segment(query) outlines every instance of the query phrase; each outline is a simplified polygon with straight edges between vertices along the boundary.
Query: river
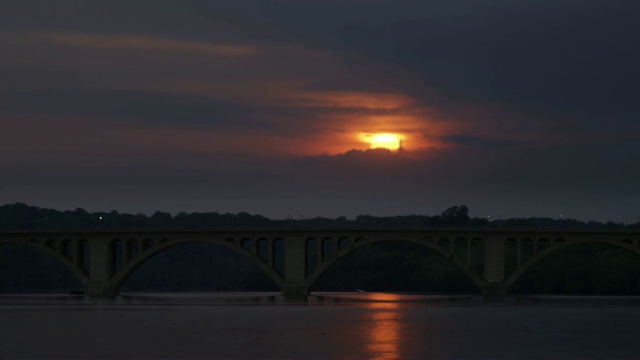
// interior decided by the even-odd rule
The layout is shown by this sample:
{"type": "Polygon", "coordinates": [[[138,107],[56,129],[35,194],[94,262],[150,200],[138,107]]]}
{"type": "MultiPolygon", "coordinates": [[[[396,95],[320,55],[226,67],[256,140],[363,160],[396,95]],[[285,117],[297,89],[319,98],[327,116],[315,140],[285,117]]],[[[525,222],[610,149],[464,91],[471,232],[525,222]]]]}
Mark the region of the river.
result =
{"type": "Polygon", "coordinates": [[[486,303],[477,297],[382,294],[370,293],[319,293],[302,303],[286,303],[276,294],[254,293],[194,293],[190,294],[128,294],[114,301],[94,302],[66,295],[0,295],[0,359],[198,359],[223,358],[354,359],[640,359],[640,306],[637,298],[549,297],[511,298],[504,302],[486,303]]]}

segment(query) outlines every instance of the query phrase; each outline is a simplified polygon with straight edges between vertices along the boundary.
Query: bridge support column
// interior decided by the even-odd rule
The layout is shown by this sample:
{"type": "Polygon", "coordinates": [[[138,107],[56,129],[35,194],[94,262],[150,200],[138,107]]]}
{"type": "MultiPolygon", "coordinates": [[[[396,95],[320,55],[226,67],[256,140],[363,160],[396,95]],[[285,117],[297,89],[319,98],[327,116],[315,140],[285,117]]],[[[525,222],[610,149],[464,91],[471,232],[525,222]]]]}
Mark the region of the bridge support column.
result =
{"type": "Polygon", "coordinates": [[[309,294],[309,288],[305,286],[293,285],[284,285],[282,289],[282,293],[286,301],[291,301],[306,300],[309,294]]]}
{"type": "Polygon", "coordinates": [[[113,288],[110,284],[100,283],[95,283],[91,282],[87,287],[86,295],[91,299],[113,299],[118,295],[118,291],[113,288]]]}
{"type": "Polygon", "coordinates": [[[504,275],[504,265],[505,261],[504,252],[504,239],[500,238],[486,238],[484,241],[484,275],[485,283],[481,290],[485,300],[489,301],[504,300],[506,295],[506,290],[503,285],[504,275]]]}
{"type": "Polygon", "coordinates": [[[482,296],[483,296],[485,301],[504,301],[507,293],[506,290],[501,282],[487,282],[482,286],[481,291],[482,296]]]}
{"type": "Polygon", "coordinates": [[[90,256],[89,275],[89,282],[86,290],[86,295],[92,299],[104,299],[115,298],[118,292],[110,282],[113,268],[113,256],[108,239],[95,239],[88,242],[90,256]]]}
{"type": "Polygon", "coordinates": [[[305,283],[306,271],[306,239],[303,237],[294,237],[284,239],[284,283],[282,287],[282,293],[285,299],[294,301],[299,300],[306,300],[309,293],[309,286],[305,283]]]}

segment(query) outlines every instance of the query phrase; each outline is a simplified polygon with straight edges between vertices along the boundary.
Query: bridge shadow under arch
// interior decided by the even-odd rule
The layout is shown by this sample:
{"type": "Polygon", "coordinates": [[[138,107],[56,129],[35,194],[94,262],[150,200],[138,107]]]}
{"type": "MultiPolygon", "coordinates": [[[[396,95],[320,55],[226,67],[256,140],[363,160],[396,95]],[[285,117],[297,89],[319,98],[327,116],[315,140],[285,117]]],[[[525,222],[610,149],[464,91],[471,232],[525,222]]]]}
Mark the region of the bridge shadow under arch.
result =
{"type": "MultiPolygon", "coordinates": [[[[640,250],[631,243],[598,241],[565,242],[559,241],[545,245],[519,266],[507,266],[505,286],[510,293],[519,294],[540,294],[544,293],[555,294],[583,294],[587,295],[600,294],[635,295],[640,294],[640,250]]],[[[509,263],[509,257],[505,257],[506,262],[509,263]]]]}
{"type": "Polygon", "coordinates": [[[17,243],[0,243],[0,293],[67,293],[75,291],[82,292],[86,284],[86,274],[72,264],[66,257],[67,246],[59,252],[37,245],[17,243]]]}
{"type": "MultiPolygon", "coordinates": [[[[358,288],[370,291],[427,292],[454,293],[452,292],[476,293],[481,287],[483,281],[476,271],[478,266],[468,266],[474,261],[459,258],[443,250],[462,245],[465,256],[472,254],[471,249],[467,251],[466,246],[472,246],[472,239],[456,239],[442,238],[437,241],[402,239],[380,239],[370,240],[362,239],[345,247],[341,244],[335,254],[310,272],[308,280],[311,291],[353,291],[358,288]]],[[[316,257],[314,253],[311,258],[316,257]]]]}
{"type": "MultiPolygon", "coordinates": [[[[278,291],[280,287],[279,282],[275,279],[254,259],[249,251],[253,246],[252,241],[257,241],[256,246],[259,255],[261,246],[261,239],[240,239],[239,246],[227,246],[222,242],[200,241],[184,241],[161,243],[142,241],[142,252],[137,256],[133,256],[130,262],[123,261],[120,266],[114,268],[113,284],[117,291],[170,291],[174,292],[189,291],[278,291]],[[247,253],[242,252],[247,249],[247,253]]],[[[114,255],[114,262],[119,263],[118,255],[114,255]]],[[[111,246],[118,246],[115,242],[111,246]]]]}

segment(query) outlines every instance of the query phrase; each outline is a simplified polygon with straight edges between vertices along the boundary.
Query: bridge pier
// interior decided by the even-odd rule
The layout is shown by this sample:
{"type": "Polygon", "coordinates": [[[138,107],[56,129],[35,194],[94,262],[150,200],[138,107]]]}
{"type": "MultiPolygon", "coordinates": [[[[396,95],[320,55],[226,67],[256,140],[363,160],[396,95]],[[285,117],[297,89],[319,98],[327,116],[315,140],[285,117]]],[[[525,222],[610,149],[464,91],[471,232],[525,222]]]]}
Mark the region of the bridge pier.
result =
{"type": "Polygon", "coordinates": [[[90,263],[89,276],[89,282],[86,289],[86,295],[91,299],[110,299],[114,298],[118,295],[118,291],[111,283],[111,277],[113,270],[113,264],[114,260],[111,245],[108,241],[98,241],[94,240],[89,242],[90,263]]]}
{"type": "Polygon", "coordinates": [[[481,289],[481,293],[485,301],[504,301],[507,293],[505,288],[501,282],[486,282],[481,289]]]}
{"type": "Polygon", "coordinates": [[[282,288],[282,293],[286,301],[297,301],[306,300],[309,294],[309,287],[302,285],[284,285],[282,288]]]}
{"type": "Polygon", "coordinates": [[[306,237],[289,237],[284,239],[285,250],[284,263],[284,284],[282,287],[282,293],[285,299],[293,301],[306,300],[309,293],[309,286],[305,284],[306,270],[306,237]]]}
{"type": "Polygon", "coordinates": [[[85,295],[92,299],[113,299],[118,295],[118,291],[109,284],[99,283],[90,283],[87,287],[85,295]]]}
{"type": "Polygon", "coordinates": [[[506,294],[506,289],[503,284],[505,270],[504,269],[504,238],[486,238],[484,246],[484,276],[485,282],[481,289],[481,291],[485,301],[504,301],[506,294]]]}

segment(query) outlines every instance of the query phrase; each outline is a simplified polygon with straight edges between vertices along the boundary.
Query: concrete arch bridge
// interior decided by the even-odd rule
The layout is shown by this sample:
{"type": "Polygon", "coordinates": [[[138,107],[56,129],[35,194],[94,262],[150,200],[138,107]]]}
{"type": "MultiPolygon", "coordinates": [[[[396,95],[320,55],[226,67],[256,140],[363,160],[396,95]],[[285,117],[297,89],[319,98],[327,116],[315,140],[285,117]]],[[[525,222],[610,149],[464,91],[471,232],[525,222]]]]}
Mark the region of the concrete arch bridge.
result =
{"type": "Polygon", "coordinates": [[[501,299],[522,273],[546,256],[564,247],[585,243],[604,243],[623,248],[640,255],[640,231],[626,231],[493,230],[479,229],[336,229],[316,230],[298,229],[276,230],[253,230],[184,231],[122,231],[48,232],[0,232],[0,244],[25,244],[41,250],[57,258],[70,269],[85,287],[87,295],[92,298],[108,298],[117,296],[120,287],[130,274],[151,257],[171,247],[190,242],[205,242],[218,244],[234,250],[248,258],[273,279],[287,300],[305,299],[313,283],[340,258],[359,248],[382,241],[415,243],[431,249],[445,257],[465,272],[476,285],[486,299],[501,299]],[[515,263],[505,272],[506,249],[515,249],[515,263]]]}

